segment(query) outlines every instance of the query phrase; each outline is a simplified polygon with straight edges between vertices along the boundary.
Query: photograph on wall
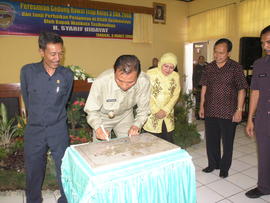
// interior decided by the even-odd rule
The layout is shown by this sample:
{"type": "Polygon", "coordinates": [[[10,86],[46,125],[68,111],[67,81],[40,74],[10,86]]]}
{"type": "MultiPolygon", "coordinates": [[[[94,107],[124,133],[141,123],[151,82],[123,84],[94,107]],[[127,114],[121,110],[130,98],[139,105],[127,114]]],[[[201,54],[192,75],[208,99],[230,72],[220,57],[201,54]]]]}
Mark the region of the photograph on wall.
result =
{"type": "Polygon", "coordinates": [[[166,22],[166,5],[161,3],[155,3],[154,1],[153,6],[154,10],[153,17],[153,22],[156,23],[160,23],[165,24],[166,22]]]}

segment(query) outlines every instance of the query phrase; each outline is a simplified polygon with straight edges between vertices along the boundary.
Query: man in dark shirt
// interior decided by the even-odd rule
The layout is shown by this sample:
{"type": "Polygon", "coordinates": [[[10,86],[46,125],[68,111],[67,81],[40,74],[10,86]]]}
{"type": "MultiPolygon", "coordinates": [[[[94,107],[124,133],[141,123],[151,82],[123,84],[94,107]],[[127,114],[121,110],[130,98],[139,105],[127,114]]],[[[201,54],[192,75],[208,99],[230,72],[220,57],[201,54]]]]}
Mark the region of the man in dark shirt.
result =
{"type": "Polygon", "coordinates": [[[262,47],[267,55],[255,61],[254,65],[252,78],[251,85],[251,92],[250,99],[249,112],[247,124],[246,129],[248,136],[256,136],[257,147],[258,155],[258,180],[257,187],[247,192],[246,196],[250,198],[258,198],[264,195],[270,194],[270,96],[269,92],[270,76],[270,25],[263,29],[260,36],[261,40],[262,47]],[[253,118],[256,112],[255,121],[255,125],[254,127],[253,118]]]}
{"type": "Polygon", "coordinates": [[[42,57],[42,62],[25,65],[21,70],[21,89],[24,101],[28,114],[28,121],[25,132],[24,139],[24,154],[26,173],[26,191],[27,203],[42,203],[41,191],[45,173],[48,148],[49,149],[55,162],[57,177],[60,188],[61,196],[57,202],[67,202],[66,198],[63,192],[61,181],[61,160],[69,143],[66,119],[67,121],[66,106],[72,88],[73,78],[73,74],[70,70],[60,66],[60,62],[63,55],[63,40],[58,34],[47,32],[42,32],[39,37],[39,50],[42,57]]]}
{"type": "Polygon", "coordinates": [[[153,58],[152,61],[152,66],[147,69],[152,69],[157,67],[158,66],[158,62],[159,62],[158,58],[153,58]]]}
{"type": "Polygon", "coordinates": [[[195,96],[195,101],[196,99],[195,106],[195,116],[198,121],[199,119],[199,112],[201,88],[200,82],[202,74],[203,71],[206,65],[204,56],[199,56],[198,61],[198,63],[194,65],[192,78],[193,86],[193,93],[195,96]]]}
{"type": "Polygon", "coordinates": [[[227,39],[219,39],[214,46],[214,61],[207,65],[202,75],[201,82],[202,87],[200,109],[199,113],[201,118],[205,118],[205,123],[206,145],[208,161],[208,166],[202,170],[207,173],[211,172],[215,169],[220,169],[220,177],[225,178],[228,176],[228,172],[232,162],[233,144],[235,135],[236,123],[242,121],[242,113],[245,95],[245,90],[248,86],[241,66],[236,62],[229,58],[232,47],[232,43],[227,39]],[[223,150],[223,154],[221,158],[220,143],[222,138],[223,150]]]}

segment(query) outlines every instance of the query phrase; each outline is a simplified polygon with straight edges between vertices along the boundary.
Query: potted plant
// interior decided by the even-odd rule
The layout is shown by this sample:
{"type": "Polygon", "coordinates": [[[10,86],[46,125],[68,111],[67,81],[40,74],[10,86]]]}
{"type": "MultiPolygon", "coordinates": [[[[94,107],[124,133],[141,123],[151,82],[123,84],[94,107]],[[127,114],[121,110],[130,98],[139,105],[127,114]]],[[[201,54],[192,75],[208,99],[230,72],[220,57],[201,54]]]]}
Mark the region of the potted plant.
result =
{"type": "Polygon", "coordinates": [[[71,144],[76,144],[88,142],[91,140],[91,129],[86,120],[86,114],[83,109],[85,105],[85,99],[83,98],[77,98],[73,103],[69,103],[67,112],[68,118],[69,130],[70,140],[71,144]]]}
{"type": "Polygon", "coordinates": [[[84,69],[79,66],[73,65],[69,65],[65,67],[69,69],[74,73],[74,80],[82,80],[93,79],[93,77],[92,77],[87,73],[86,73],[84,69]]]}
{"type": "Polygon", "coordinates": [[[0,105],[0,146],[4,147],[5,148],[9,147],[10,143],[11,145],[11,140],[12,138],[15,134],[17,129],[15,125],[14,126],[15,119],[13,118],[9,120],[8,121],[7,115],[7,111],[5,106],[2,102],[0,105]]]}
{"type": "Polygon", "coordinates": [[[176,104],[175,111],[175,126],[174,143],[178,145],[183,148],[186,148],[194,144],[196,144],[200,142],[200,134],[198,133],[196,124],[188,122],[188,114],[189,114],[191,110],[195,108],[194,105],[192,97],[192,93],[187,93],[189,94],[183,93],[185,94],[181,94],[179,102],[176,104]]]}

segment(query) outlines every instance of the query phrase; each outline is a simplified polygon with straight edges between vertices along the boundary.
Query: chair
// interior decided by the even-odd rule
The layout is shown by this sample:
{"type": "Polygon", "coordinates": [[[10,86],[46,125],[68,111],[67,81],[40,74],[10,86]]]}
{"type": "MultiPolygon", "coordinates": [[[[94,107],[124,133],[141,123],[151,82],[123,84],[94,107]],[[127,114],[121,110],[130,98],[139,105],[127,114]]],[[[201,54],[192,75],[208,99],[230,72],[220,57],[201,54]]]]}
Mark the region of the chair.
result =
{"type": "Polygon", "coordinates": [[[20,88],[20,83],[10,83],[8,84],[0,84],[0,103],[4,103],[7,109],[8,119],[14,118],[16,115],[20,115],[20,116],[24,115],[25,111],[24,107],[23,106],[22,98],[20,88]]]}
{"type": "Polygon", "coordinates": [[[92,83],[88,83],[87,81],[79,80],[74,80],[73,87],[73,88],[69,102],[70,101],[72,103],[78,98],[82,98],[87,99],[92,83]]]}

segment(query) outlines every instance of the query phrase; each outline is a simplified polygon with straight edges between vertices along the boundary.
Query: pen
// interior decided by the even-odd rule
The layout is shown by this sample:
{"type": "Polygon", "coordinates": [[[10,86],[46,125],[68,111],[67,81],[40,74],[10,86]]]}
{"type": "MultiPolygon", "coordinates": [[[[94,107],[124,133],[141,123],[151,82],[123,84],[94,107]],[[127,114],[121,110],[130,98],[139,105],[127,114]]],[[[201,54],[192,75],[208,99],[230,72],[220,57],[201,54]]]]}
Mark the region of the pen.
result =
{"type": "Polygon", "coordinates": [[[102,126],[101,124],[101,128],[103,132],[106,136],[106,140],[109,141],[109,136],[104,128],[103,124],[102,126]]]}

